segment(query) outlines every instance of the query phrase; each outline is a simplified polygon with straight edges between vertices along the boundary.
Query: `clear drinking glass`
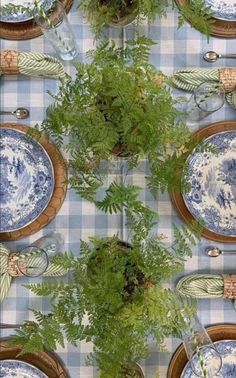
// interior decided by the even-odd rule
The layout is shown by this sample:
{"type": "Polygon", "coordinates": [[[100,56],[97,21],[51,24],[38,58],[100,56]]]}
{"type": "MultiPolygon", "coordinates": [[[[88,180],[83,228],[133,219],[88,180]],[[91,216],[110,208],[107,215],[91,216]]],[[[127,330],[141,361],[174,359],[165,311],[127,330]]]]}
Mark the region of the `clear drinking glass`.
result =
{"type": "Polygon", "coordinates": [[[221,84],[214,82],[204,82],[199,85],[194,91],[192,95],[186,105],[186,110],[185,108],[186,116],[188,121],[198,121],[206,117],[214,112],[218,110],[224,105],[225,97],[225,92],[223,87],[221,84]]]}
{"type": "Polygon", "coordinates": [[[197,316],[194,316],[191,320],[186,331],[184,332],[183,337],[183,342],[188,359],[189,359],[191,368],[194,374],[195,374],[199,377],[206,378],[210,378],[221,377],[221,374],[218,375],[222,366],[222,359],[219,353],[212,342],[206,330],[200,322],[197,316]]]}
{"type": "Polygon", "coordinates": [[[19,256],[17,260],[17,264],[18,268],[23,275],[33,277],[39,276],[43,274],[47,269],[50,259],[58,253],[62,251],[64,240],[61,234],[53,232],[42,237],[20,251],[19,256]]]}
{"type": "Polygon", "coordinates": [[[47,254],[49,258],[49,259],[59,252],[62,252],[63,247],[64,243],[64,239],[61,233],[51,232],[32,243],[32,246],[36,247],[39,249],[43,249],[47,254]]]}
{"type": "Polygon", "coordinates": [[[63,6],[60,1],[55,0],[53,3],[52,9],[46,13],[40,6],[34,10],[34,18],[36,22],[40,27],[47,40],[51,43],[57,53],[62,60],[67,61],[74,59],[78,52],[74,35],[69,23],[66,13],[63,6]]]}

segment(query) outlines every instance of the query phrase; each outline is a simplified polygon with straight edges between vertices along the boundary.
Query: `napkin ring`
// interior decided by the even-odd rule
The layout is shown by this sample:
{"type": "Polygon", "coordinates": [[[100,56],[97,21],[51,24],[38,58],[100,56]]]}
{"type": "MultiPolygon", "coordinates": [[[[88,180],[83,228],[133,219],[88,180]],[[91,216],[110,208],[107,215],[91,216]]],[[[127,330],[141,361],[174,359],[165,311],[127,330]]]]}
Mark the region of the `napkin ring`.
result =
{"type": "Polygon", "coordinates": [[[233,299],[235,299],[236,297],[236,275],[230,274],[226,274],[228,275],[223,275],[224,285],[224,298],[233,299]]]}
{"type": "Polygon", "coordinates": [[[23,276],[26,271],[27,267],[25,262],[23,261],[19,261],[18,254],[16,253],[11,253],[8,258],[8,272],[10,276],[15,277],[23,276]]]}
{"type": "Polygon", "coordinates": [[[14,50],[5,50],[1,53],[0,54],[0,66],[3,74],[8,74],[12,75],[15,74],[19,74],[19,70],[18,63],[19,52],[14,50]]]}
{"type": "Polygon", "coordinates": [[[226,93],[231,92],[233,92],[236,88],[236,68],[220,68],[219,71],[219,77],[220,81],[223,85],[224,89],[226,93]]]}

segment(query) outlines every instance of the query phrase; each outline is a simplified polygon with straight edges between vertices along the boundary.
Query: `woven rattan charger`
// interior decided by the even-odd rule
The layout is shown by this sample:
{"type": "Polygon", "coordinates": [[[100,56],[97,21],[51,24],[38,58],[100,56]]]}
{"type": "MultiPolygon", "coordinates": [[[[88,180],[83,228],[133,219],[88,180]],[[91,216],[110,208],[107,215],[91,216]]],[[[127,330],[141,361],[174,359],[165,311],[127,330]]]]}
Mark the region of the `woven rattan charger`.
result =
{"type": "Polygon", "coordinates": [[[50,378],[68,378],[69,376],[66,371],[59,359],[53,354],[45,351],[41,352],[24,354],[24,355],[17,357],[17,356],[21,351],[21,347],[15,346],[10,346],[7,339],[2,339],[0,342],[0,360],[10,359],[10,360],[14,359],[22,361],[30,364],[36,367],[46,374],[50,378]]]}
{"type": "MultiPolygon", "coordinates": [[[[6,232],[0,233],[0,241],[15,240],[31,235],[37,232],[42,228],[52,221],[61,207],[66,195],[67,189],[67,171],[66,164],[62,156],[58,150],[54,143],[53,143],[43,136],[39,135],[39,138],[37,138],[37,142],[44,148],[51,160],[54,171],[54,176],[55,180],[53,193],[51,198],[47,206],[39,216],[33,221],[28,225],[18,230],[10,232],[6,232]]],[[[31,129],[28,126],[14,123],[2,123],[0,126],[1,127],[14,129],[26,132],[31,129]]]]}
{"type": "MultiPolygon", "coordinates": [[[[212,27],[211,35],[219,37],[228,38],[235,38],[236,36],[236,21],[231,21],[223,20],[215,18],[211,18],[214,20],[214,24],[213,22],[212,27]]],[[[176,3],[179,7],[188,5],[190,1],[186,0],[175,0],[176,3]]],[[[189,20],[189,21],[191,25],[191,20],[189,20]]]]}
{"type": "MultiPolygon", "coordinates": [[[[34,21],[35,20],[28,20],[30,21],[14,23],[0,22],[0,38],[4,39],[13,40],[25,40],[34,38],[39,36],[43,34],[40,28],[34,21]]],[[[73,2],[73,0],[60,0],[64,7],[67,13],[68,12],[69,12],[73,2]]]]}
{"type": "MultiPolygon", "coordinates": [[[[199,142],[212,135],[225,131],[236,130],[236,121],[224,121],[220,122],[213,123],[201,129],[194,134],[196,138],[199,142]]],[[[182,194],[178,192],[174,192],[171,196],[172,202],[179,214],[182,218],[187,224],[191,223],[194,219],[192,215],[185,204],[182,194]]],[[[203,227],[202,236],[208,239],[224,243],[236,243],[236,236],[229,236],[218,234],[203,227]]]]}

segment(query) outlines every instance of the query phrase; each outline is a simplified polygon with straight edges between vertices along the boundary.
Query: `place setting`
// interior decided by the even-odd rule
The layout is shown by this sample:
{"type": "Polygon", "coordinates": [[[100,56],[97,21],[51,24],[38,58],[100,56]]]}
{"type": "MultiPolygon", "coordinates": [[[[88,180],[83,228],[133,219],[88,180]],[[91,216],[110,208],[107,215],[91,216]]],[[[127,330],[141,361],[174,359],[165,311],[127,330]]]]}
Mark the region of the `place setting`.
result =
{"type": "Polygon", "coordinates": [[[1,160],[0,168],[1,180],[1,203],[0,226],[0,240],[15,240],[32,234],[44,227],[55,217],[63,202],[67,191],[67,185],[66,181],[67,175],[66,165],[64,159],[54,144],[50,141],[38,133],[30,135],[31,129],[27,126],[11,123],[2,123],[0,126],[0,138],[1,160]]]}
{"type": "Polygon", "coordinates": [[[183,180],[186,181],[190,189],[185,193],[172,192],[172,200],[175,207],[183,219],[188,223],[195,219],[201,221],[204,227],[202,235],[209,239],[224,243],[234,243],[236,240],[236,202],[235,181],[234,177],[236,171],[235,162],[236,125],[235,121],[225,121],[208,125],[198,131],[194,134],[200,143],[204,141],[217,150],[210,152],[205,151],[199,152],[195,149],[188,158],[186,162],[186,174],[183,172],[183,180]]]}

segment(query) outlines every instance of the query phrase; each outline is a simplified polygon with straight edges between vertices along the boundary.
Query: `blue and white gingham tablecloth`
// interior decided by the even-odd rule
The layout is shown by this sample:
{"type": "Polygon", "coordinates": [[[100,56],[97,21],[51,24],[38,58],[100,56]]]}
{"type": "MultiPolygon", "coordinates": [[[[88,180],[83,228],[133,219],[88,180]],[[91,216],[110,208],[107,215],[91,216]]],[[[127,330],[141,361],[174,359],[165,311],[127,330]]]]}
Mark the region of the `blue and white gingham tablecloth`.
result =
{"type": "MultiPolygon", "coordinates": [[[[166,17],[161,20],[157,19],[151,26],[143,25],[141,29],[157,43],[151,50],[151,62],[166,74],[171,74],[174,70],[186,67],[213,67],[236,66],[236,61],[222,59],[213,64],[204,62],[202,58],[202,53],[209,50],[213,50],[223,54],[227,53],[236,52],[235,39],[211,38],[208,44],[206,38],[187,24],[177,31],[177,12],[170,9],[166,17]]],[[[62,233],[65,239],[65,248],[79,255],[79,241],[93,235],[111,235],[121,231],[122,220],[120,216],[106,215],[96,210],[94,206],[86,201],[79,198],[72,190],[68,190],[65,202],[54,220],[47,227],[30,237],[15,242],[7,243],[10,248],[18,250],[51,231],[55,230],[62,233]]],[[[44,118],[46,106],[52,101],[47,91],[57,92],[58,82],[54,80],[33,79],[23,76],[6,76],[0,78],[0,103],[1,109],[8,110],[18,107],[28,107],[32,115],[23,123],[33,126],[44,118]]],[[[7,297],[1,305],[0,322],[19,323],[33,317],[27,308],[37,308],[45,311],[49,310],[49,300],[36,297],[20,285],[30,281],[26,278],[21,278],[14,281],[7,297]]],[[[193,258],[187,260],[183,274],[202,272],[220,273],[224,272],[235,272],[236,266],[236,257],[228,256],[211,259],[205,256],[203,252],[205,246],[214,243],[202,238],[198,246],[193,251],[193,258]]],[[[172,223],[181,223],[167,195],[160,196],[158,201],[154,201],[145,189],[144,180],[145,173],[137,172],[131,177],[132,181],[143,187],[143,198],[149,206],[157,211],[159,215],[158,231],[167,235],[171,241],[172,235],[172,223]]],[[[92,345],[82,342],[78,349],[66,344],[65,349],[56,350],[67,368],[71,378],[92,378],[96,376],[96,369],[85,365],[86,354],[92,351],[92,345]]],[[[203,324],[208,325],[221,322],[236,322],[236,313],[231,302],[220,298],[219,300],[200,300],[198,307],[198,313],[203,324]]],[[[142,364],[145,373],[145,377],[150,378],[159,370],[160,378],[165,378],[170,359],[180,340],[170,338],[165,341],[170,353],[160,353],[150,339],[150,357],[142,364]]],[[[89,26],[83,18],[81,13],[74,5],[69,14],[69,19],[76,37],[79,50],[78,60],[83,61],[87,50],[94,48],[94,41],[89,26]]],[[[19,51],[48,53],[54,55],[54,51],[42,36],[28,41],[15,41],[1,40],[1,49],[15,49],[19,51]]],[[[206,119],[200,126],[201,127],[213,121],[236,119],[236,112],[226,103],[222,109],[206,119]]],[[[120,43],[120,30],[107,30],[108,35],[120,43]]],[[[134,34],[132,24],[124,30],[122,38],[131,38],[134,34]]],[[[1,122],[14,121],[11,117],[1,117],[1,122]]],[[[70,65],[66,63],[66,68],[69,73],[74,72],[70,65]]],[[[233,249],[233,245],[219,245],[220,249],[225,247],[233,249]]],[[[0,337],[9,335],[8,331],[2,331],[0,337]]],[[[175,90],[175,94],[182,96],[183,92],[175,90]]]]}

